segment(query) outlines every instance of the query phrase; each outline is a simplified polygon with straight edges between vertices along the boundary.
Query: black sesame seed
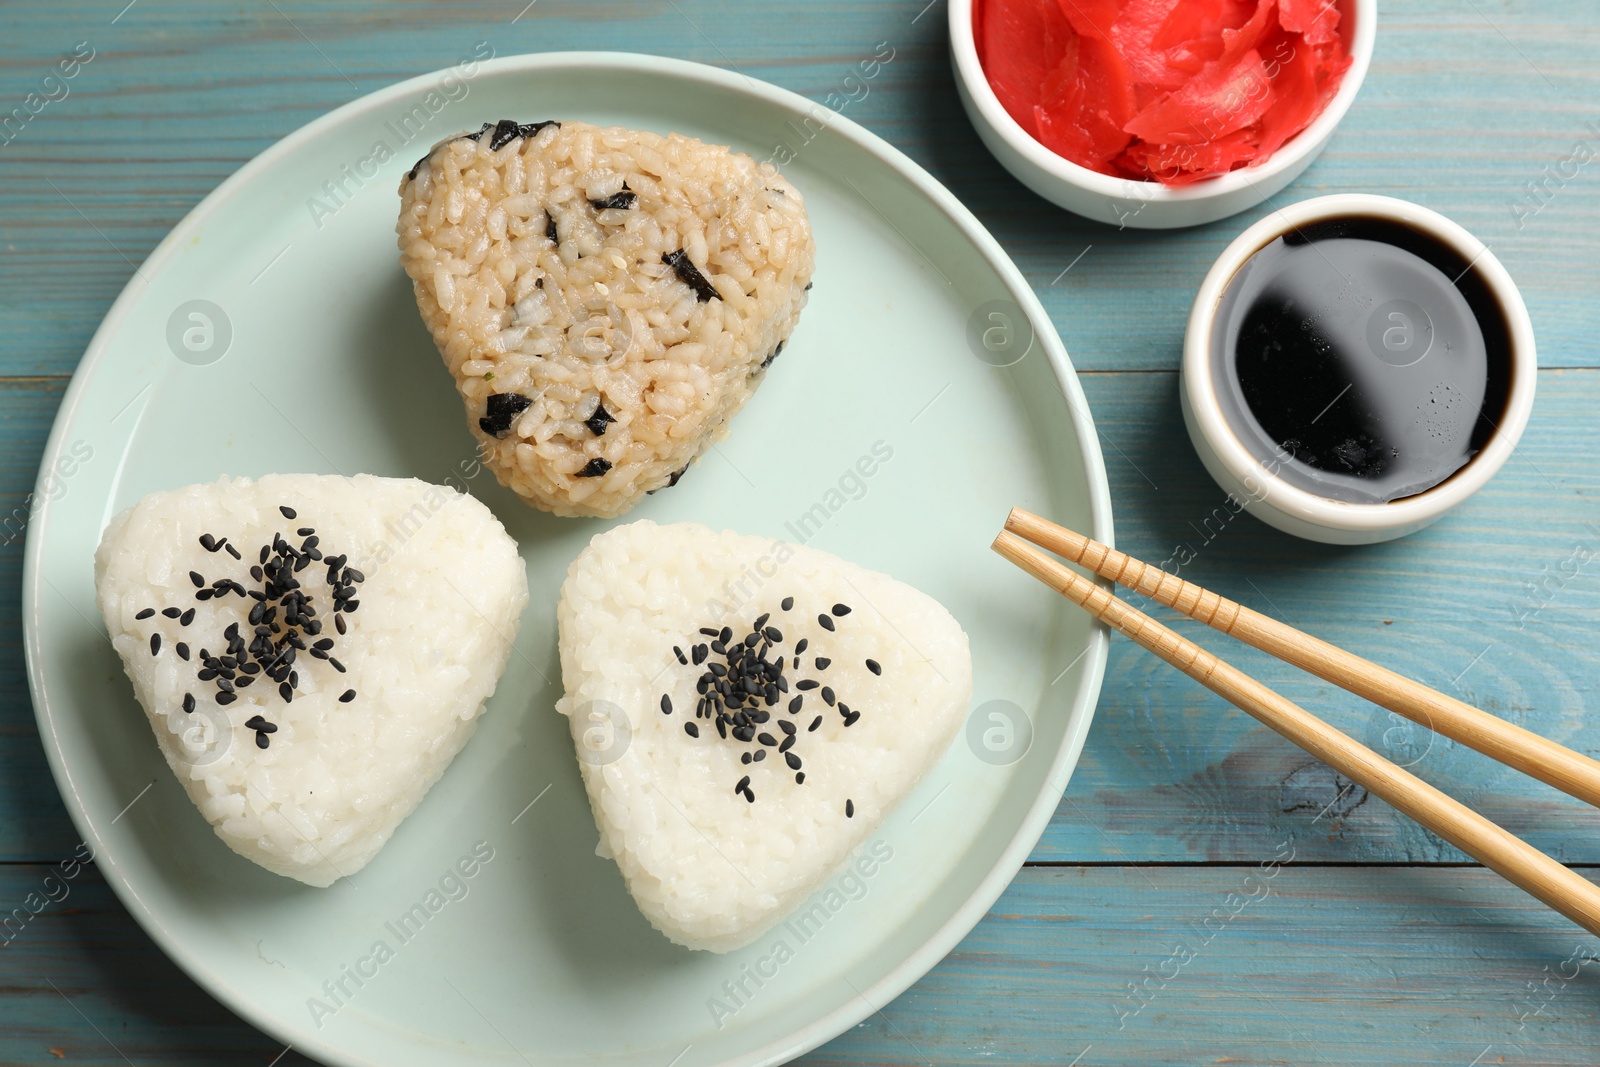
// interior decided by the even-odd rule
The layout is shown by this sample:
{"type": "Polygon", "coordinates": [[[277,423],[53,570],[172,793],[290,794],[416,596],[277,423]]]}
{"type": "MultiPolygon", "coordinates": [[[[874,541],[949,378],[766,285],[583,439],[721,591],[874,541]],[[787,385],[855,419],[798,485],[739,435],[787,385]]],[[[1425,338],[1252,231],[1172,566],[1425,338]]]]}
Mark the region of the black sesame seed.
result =
{"type": "Polygon", "coordinates": [[[217,686],[220,691],[224,693],[230,693],[234,692],[234,686],[232,682],[226,678],[219,678],[217,681],[217,686]]]}
{"type": "Polygon", "coordinates": [[[796,683],[796,689],[803,692],[812,690],[817,688],[819,684],[815,679],[805,679],[796,683]]]}
{"type": "Polygon", "coordinates": [[[752,762],[752,754],[749,752],[744,752],[741,756],[741,763],[747,765],[752,762]]]}
{"type": "Polygon", "coordinates": [[[687,665],[689,662],[680,646],[673,646],[673,651],[680,664],[687,665]]]}
{"type": "Polygon", "coordinates": [[[759,749],[754,754],[752,758],[752,762],[762,762],[766,757],[766,749],[759,749]]]}
{"type": "Polygon", "coordinates": [[[201,546],[208,552],[215,552],[218,548],[215,538],[210,533],[202,533],[198,539],[201,546]]]}
{"type": "Polygon", "coordinates": [[[702,627],[697,631],[702,635],[712,638],[716,638],[720,635],[717,629],[709,627],[702,627]]]}
{"type": "Polygon", "coordinates": [[[809,646],[809,639],[803,638],[795,645],[795,651],[796,655],[804,653],[809,646]]]}
{"type": "Polygon", "coordinates": [[[242,560],[242,557],[236,548],[231,544],[223,544],[222,547],[236,560],[242,560]]]}
{"type": "Polygon", "coordinates": [[[845,807],[845,813],[847,818],[853,818],[854,812],[854,807],[853,800],[847,799],[845,807]]]}
{"type": "Polygon", "coordinates": [[[770,617],[770,613],[764,613],[755,620],[752,629],[756,631],[762,631],[770,617]]]}
{"type": "Polygon", "coordinates": [[[200,588],[195,594],[195,600],[203,602],[211,599],[214,594],[213,590],[206,588],[200,588]]]}
{"type": "Polygon", "coordinates": [[[136,614],[135,619],[141,621],[150,618],[156,614],[156,610],[153,608],[146,608],[136,614]]]}
{"type": "Polygon", "coordinates": [[[805,772],[798,772],[795,776],[795,780],[796,784],[803,784],[805,777],[805,772]]]}
{"type": "Polygon", "coordinates": [[[815,661],[816,670],[826,670],[831,664],[831,659],[824,657],[818,657],[815,661]]]}
{"type": "Polygon", "coordinates": [[[831,687],[824,686],[821,690],[821,695],[824,702],[831,706],[835,705],[835,695],[831,687]]]}
{"type": "Polygon", "coordinates": [[[668,694],[663,694],[660,701],[660,706],[663,714],[672,714],[672,703],[668,694]]]}
{"type": "Polygon", "coordinates": [[[749,775],[744,775],[739,781],[734,788],[734,793],[739,793],[745,791],[748,787],[751,780],[749,775]]]}
{"type": "Polygon", "coordinates": [[[347,632],[347,626],[343,614],[335,614],[335,628],[340,635],[345,635],[347,632]]]}
{"type": "Polygon", "coordinates": [[[780,610],[787,611],[791,610],[794,604],[794,599],[792,596],[786,597],[780,602],[780,610]]]}
{"type": "Polygon", "coordinates": [[[865,660],[865,664],[869,671],[875,675],[881,675],[882,671],[881,665],[871,658],[865,660]]]}
{"type": "Polygon", "coordinates": [[[763,632],[767,640],[775,644],[780,643],[783,639],[782,632],[775,627],[767,626],[763,632]]]}
{"type": "Polygon", "coordinates": [[[802,767],[802,762],[799,756],[792,752],[783,753],[789,769],[798,771],[802,767]]]}
{"type": "Polygon", "coordinates": [[[297,529],[296,534],[303,538],[311,536],[315,533],[314,528],[308,527],[302,527],[297,529]]]}
{"type": "Polygon", "coordinates": [[[848,615],[852,609],[847,605],[840,603],[836,603],[831,610],[834,616],[842,617],[848,615]]]}
{"type": "Polygon", "coordinates": [[[796,728],[793,723],[787,720],[780,720],[778,724],[780,728],[784,733],[793,736],[796,732],[796,728]]]}
{"type": "Polygon", "coordinates": [[[820,626],[824,629],[831,632],[836,628],[831,617],[825,614],[820,614],[817,620],[820,626]]]}
{"type": "Polygon", "coordinates": [[[153,633],[150,638],[150,649],[152,656],[158,655],[161,645],[161,635],[158,633],[153,633]]]}
{"type": "Polygon", "coordinates": [[[823,721],[823,717],[819,714],[807,728],[809,732],[813,732],[820,727],[823,721]]]}
{"type": "Polygon", "coordinates": [[[692,655],[692,663],[697,666],[701,665],[706,659],[708,652],[707,646],[703,644],[694,645],[691,651],[692,655]]]}
{"type": "Polygon", "coordinates": [[[237,698],[237,694],[230,692],[221,692],[216,695],[215,700],[217,704],[225,706],[234,702],[237,698]]]}
{"type": "Polygon", "coordinates": [[[364,573],[352,567],[345,567],[345,576],[347,580],[358,584],[364,582],[365,578],[364,573]]]}
{"type": "Polygon", "coordinates": [[[761,744],[769,747],[778,745],[777,740],[769,733],[763,732],[757,736],[756,740],[761,744]]]}
{"type": "Polygon", "coordinates": [[[162,610],[161,614],[168,619],[177,619],[182,613],[182,609],[174,607],[169,607],[162,610]]]}
{"type": "Polygon", "coordinates": [[[845,716],[843,724],[846,727],[852,726],[860,717],[860,712],[852,711],[845,716]]]}
{"type": "Polygon", "coordinates": [[[747,786],[743,793],[743,794],[748,803],[754,803],[755,799],[754,793],[747,786]]]}
{"type": "Polygon", "coordinates": [[[263,749],[269,748],[270,744],[270,737],[264,732],[258,732],[255,736],[255,742],[258,748],[263,749]]]}
{"type": "Polygon", "coordinates": [[[189,608],[183,612],[179,618],[180,625],[187,627],[193,622],[196,613],[194,608],[189,608]]]}
{"type": "Polygon", "coordinates": [[[195,699],[191,693],[185,693],[182,703],[182,710],[186,713],[193,713],[195,709],[195,699]]]}
{"type": "Polygon", "coordinates": [[[684,726],[685,731],[691,738],[696,738],[700,735],[697,725],[692,721],[685,721],[684,726]]]}
{"type": "Polygon", "coordinates": [[[788,706],[788,713],[795,714],[801,710],[803,703],[803,697],[797,694],[790,702],[788,706]]]}
{"type": "Polygon", "coordinates": [[[293,520],[297,518],[297,513],[294,509],[287,506],[280,506],[278,510],[287,520],[293,520]]]}
{"type": "Polygon", "coordinates": [[[193,585],[197,588],[203,587],[206,583],[204,578],[197,571],[189,571],[189,577],[193,585]]]}
{"type": "Polygon", "coordinates": [[[340,703],[348,703],[354,700],[357,695],[355,689],[347,689],[338,699],[340,703]]]}
{"type": "Polygon", "coordinates": [[[278,690],[281,697],[287,702],[292,701],[293,693],[293,686],[286,680],[280,683],[278,690]]]}
{"type": "Polygon", "coordinates": [[[182,660],[187,661],[190,659],[190,653],[189,646],[182,642],[178,642],[175,647],[176,652],[182,660]]]}

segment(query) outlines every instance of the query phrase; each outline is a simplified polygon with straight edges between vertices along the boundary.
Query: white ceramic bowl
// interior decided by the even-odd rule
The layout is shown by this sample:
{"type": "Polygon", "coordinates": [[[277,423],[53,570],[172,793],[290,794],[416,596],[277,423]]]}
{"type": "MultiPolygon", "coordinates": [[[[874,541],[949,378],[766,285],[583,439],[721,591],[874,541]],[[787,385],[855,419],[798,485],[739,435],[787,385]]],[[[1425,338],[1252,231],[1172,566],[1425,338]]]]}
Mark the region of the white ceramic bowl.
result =
{"type": "Polygon", "coordinates": [[[1341,28],[1352,62],[1334,98],[1307,128],[1280,147],[1265,162],[1179,188],[1105,175],[1068,161],[1039,143],[1010,116],[994,93],[979,63],[973,27],[974,0],[950,0],[948,12],[952,59],[962,103],[981,139],[1002,165],[1031,190],[1055,204],[1087,218],[1121,227],[1164,229],[1206,224],[1258,205],[1294,180],[1320,153],[1352,103],[1366,75],[1373,52],[1377,18],[1376,0],[1339,0],[1341,28]]]}
{"type": "Polygon", "coordinates": [[[1187,329],[1180,381],[1182,411],[1192,442],[1208,472],[1254,516],[1281,530],[1307,539],[1336,544],[1363,544],[1398,538],[1427,526],[1489,482],[1514,450],[1531,412],[1536,384],[1536,352],[1531,320],[1515,283],[1498,259],[1471,233],[1438,213],[1403,200],[1364,194],[1339,194],[1305,200],[1276,211],[1247,229],[1223,251],[1204,279],[1192,309],[1187,329]],[[1256,252],[1290,230],[1320,221],[1352,216],[1373,217],[1401,222],[1438,240],[1472,264],[1503,310],[1510,339],[1510,384],[1504,417],[1481,451],[1451,477],[1425,492],[1383,504],[1357,504],[1327,499],[1286,483],[1248,452],[1225,419],[1214,387],[1212,338],[1216,310],[1226,288],[1240,267],[1256,252]]]}

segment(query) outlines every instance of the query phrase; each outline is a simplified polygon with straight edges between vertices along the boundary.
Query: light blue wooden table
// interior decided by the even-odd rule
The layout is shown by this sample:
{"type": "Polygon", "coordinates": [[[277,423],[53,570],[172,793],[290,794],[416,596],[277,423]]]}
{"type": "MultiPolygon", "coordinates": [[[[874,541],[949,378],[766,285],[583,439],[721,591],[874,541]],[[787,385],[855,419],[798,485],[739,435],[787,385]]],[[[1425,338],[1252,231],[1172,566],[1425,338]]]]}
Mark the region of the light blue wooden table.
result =
{"type": "MultiPolygon", "coordinates": [[[[369,90],[454,62],[465,43],[492,39],[498,53],[562,49],[645,50],[737,69],[822,100],[858,58],[887,41],[895,58],[847,112],[930,168],[991,227],[1042,296],[1082,375],[1108,460],[1120,547],[1157,561],[1186,543],[1196,556],[1184,575],[1588,753],[1599,754],[1600,559],[1600,485],[1600,161],[1569,162],[1600,151],[1600,9],[1589,0],[1393,0],[1384,9],[1371,76],[1328,151],[1278,202],[1339,190],[1406,196],[1452,216],[1485,239],[1522,285],[1542,348],[1538,406],[1521,448],[1487,490],[1432,529],[1391,545],[1343,550],[1299,542],[1230,512],[1191,452],[1179,418],[1174,376],[1188,303],[1211,259],[1258,211],[1197,230],[1151,234],[1102,228],[1056,211],[1011,180],[985,152],[961,113],[948,68],[941,0],[730,2],[695,0],[213,3],[164,0],[26,1],[0,5],[0,114],[20,104],[81,41],[94,57],[0,152],[0,912],[19,905],[78,844],[45,765],[23,676],[18,594],[28,492],[63,388],[98,321],[148,250],[205,194],[248,159],[303,123],[369,90]]],[[[1593,1064],[1600,1059],[1600,944],[1207,693],[1118,639],[1094,729],[1070,788],[1026,870],[962,945],[902,998],[807,1059],[816,1064],[1593,1064]]],[[[0,1064],[270,1063],[283,1049],[212,1001],[158,952],[92,870],[0,950],[0,1064]]],[[[1548,788],[1204,631],[1197,639],[1563,860],[1586,869],[1600,864],[1595,813],[1548,788]]]]}

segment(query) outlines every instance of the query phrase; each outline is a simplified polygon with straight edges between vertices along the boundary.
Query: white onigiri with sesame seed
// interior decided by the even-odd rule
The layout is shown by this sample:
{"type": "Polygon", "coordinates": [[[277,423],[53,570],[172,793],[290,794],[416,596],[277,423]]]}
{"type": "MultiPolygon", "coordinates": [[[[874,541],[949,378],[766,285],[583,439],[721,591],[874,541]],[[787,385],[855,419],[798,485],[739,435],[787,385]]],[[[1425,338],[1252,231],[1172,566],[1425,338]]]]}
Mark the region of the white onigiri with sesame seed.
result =
{"type": "Polygon", "coordinates": [[[373,858],[466,743],[506,664],[527,598],[526,575],[515,543],[487,507],[469,495],[416,480],[368,476],[272,475],[231,479],[150,494],[110,521],[95,557],[98,608],[167,763],[199,810],[229,848],[271,871],[319,887],[357,872],[373,858]]]}
{"type": "Polygon", "coordinates": [[[813,549],[698,526],[640,521],[599,534],[570,566],[557,609],[564,694],[556,709],[569,718],[603,853],[613,857],[644,916],[675,943],[722,953],[748,944],[792,912],[838,870],[942,756],[964,719],[972,690],[968,637],[937,601],[902,583],[813,549]]]}

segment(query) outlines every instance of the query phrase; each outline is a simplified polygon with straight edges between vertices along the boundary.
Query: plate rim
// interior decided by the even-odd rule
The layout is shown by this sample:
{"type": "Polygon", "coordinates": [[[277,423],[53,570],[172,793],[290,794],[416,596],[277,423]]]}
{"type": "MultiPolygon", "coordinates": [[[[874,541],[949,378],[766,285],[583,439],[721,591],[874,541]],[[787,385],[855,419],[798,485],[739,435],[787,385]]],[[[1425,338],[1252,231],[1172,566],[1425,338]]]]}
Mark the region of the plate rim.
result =
{"type": "MultiPolygon", "coordinates": [[[[39,613],[45,539],[54,501],[37,490],[62,453],[68,427],[111,344],[148,281],[144,270],[159,271],[231,198],[277,162],[327,130],[430,86],[450,67],[412,76],[355,98],[294,129],[240,166],[202,199],[166,235],[134,271],[94,333],[69,381],[45,444],[33,498],[42,502],[27,527],[21,580],[24,657],[34,715],[52,775],[75,829],[93,849],[93,861],[123,906],[174,964],[247,1023],[315,1058],[338,1066],[375,1064],[362,1054],[256,1007],[247,994],[187,950],[188,941],[151,909],[129,881],[98,823],[83,806],[57,734],[41,665],[45,658],[39,613]]],[[[674,57],[624,51],[580,50],[514,54],[486,59],[475,78],[564,69],[608,69],[695,82],[801,114],[829,110],[827,127],[909,182],[941,211],[986,260],[1030,322],[1068,407],[1074,435],[1085,462],[1094,539],[1114,545],[1111,498],[1103,456],[1083,389],[1054,323],[1016,264],[968,207],[915,160],[861,124],[797,92],[745,74],[674,57]]],[[[1079,727],[1063,736],[1040,790],[997,859],[968,896],[918,948],[879,977],[859,996],[796,1030],[715,1067],[768,1067],[791,1060],[842,1034],[892,1001],[937,965],[974,928],[1017,875],[1054,814],[1077,763],[1098,704],[1109,647],[1109,629],[1097,622],[1090,628],[1087,670],[1072,709],[1087,708],[1079,727]]]]}

